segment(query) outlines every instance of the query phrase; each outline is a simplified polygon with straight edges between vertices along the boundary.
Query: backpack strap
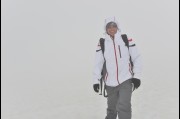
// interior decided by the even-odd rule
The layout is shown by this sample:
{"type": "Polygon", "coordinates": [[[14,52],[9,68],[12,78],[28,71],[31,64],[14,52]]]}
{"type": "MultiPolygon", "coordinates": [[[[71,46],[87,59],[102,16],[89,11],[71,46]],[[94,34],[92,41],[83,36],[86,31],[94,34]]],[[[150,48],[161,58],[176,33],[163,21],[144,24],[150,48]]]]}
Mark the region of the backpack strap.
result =
{"type": "Polygon", "coordinates": [[[104,38],[100,38],[100,44],[103,55],[104,55],[105,48],[104,41],[105,43],[105,39],[104,38]]]}
{"type": "MultiPolygon", "coordinates": [[[[136,46],[134,45],[130,46],[129,43],[128,38],[126,34],[122,34],[122,38],[125,44],[128,48],[129,51],[129,47],[136,46]]],[[[129,53],[130,59],[129,59],[132,67],[132,69],[134,65],[133,64],[132,58],[130,54],[130,50],[129,53]]],[[[134,74],[135,73],[131,74],[134,75],[134,74]]]]}
{"type": "Polygon", "coordinates": [[[101,89],[100,95],[102,95],[102,89],[103,91],[103,93],[104,97],[107,97],[106,92],[106,84],[104,80],[107,70],[106,69],[106,61],[104,56],[105,46],[104,44],[105,40],[104,38],[100,38],[100,42],[99,40],[101,48],[104,59],[103,69],[101,73],[102,76],[100,80],[100,89],[101,87],[100,91],[101,89]],[[104,82],[104,86],[103,86],[103,82],[104,82]],[[104,87],[104,91],[103,88],[103,87],[104,87]]]}
{"type": "Polygon", "coordinates": [[[129,43],[128,38],[126,34],[122,34],[122,38],[125,44],[128,48],[129,50],[129,43]]]}

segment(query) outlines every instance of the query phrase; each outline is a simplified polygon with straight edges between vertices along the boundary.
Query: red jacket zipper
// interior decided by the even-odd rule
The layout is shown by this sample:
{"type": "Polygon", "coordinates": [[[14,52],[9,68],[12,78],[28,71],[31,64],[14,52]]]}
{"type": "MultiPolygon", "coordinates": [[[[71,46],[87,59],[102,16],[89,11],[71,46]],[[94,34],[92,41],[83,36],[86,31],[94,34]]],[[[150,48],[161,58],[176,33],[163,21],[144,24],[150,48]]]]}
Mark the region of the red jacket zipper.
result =
{"type": "Polygon", "coordinates": [[[118,84],[120,84],[118,78],[119,77],[118,74],[118,65],[117,56],[115,44],[115,41],[113,40],[114,49],[116,62],[117,74],[117,80],[118,84]]]}

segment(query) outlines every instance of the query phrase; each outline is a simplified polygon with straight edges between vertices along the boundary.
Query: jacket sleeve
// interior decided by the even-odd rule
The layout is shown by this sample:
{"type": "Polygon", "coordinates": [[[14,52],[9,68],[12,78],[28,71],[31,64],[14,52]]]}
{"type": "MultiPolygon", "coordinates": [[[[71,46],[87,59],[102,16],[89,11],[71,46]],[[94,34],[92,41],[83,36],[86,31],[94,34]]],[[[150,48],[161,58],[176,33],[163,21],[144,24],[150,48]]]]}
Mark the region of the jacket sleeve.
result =
{"type": "Polygon", "coordinates": [[[134,41],[135,40],[129,39],[129,47],[130,55],[132,59],[133,65],[134,65],[133,68],[134,77],[133,78],[141,79],[142,77],[142,58],[140,52],[139,52],[137,47],[134,41]]]}
{"type": "Polygon", "coordinates": [[[99,43],[96,49],[95,59],[94,63],[93,76],[93,84],[98,84],[101,77],[102,67],[103,69],[104,59],[103,54],[101,48],[100,43],[99,43]]]}

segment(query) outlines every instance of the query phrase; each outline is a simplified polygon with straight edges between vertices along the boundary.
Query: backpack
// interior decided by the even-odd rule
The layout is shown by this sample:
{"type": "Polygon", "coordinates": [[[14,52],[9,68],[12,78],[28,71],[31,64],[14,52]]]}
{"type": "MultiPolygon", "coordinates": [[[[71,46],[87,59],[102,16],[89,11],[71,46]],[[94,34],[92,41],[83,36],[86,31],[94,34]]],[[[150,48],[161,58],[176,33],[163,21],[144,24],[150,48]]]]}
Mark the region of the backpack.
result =
{"type": "MultiPolygon", "coordinates": [[[[104,43],[105,39],[104,38],[100,38],[100,44],[104,59],[104,62],[101,74],[100,85],[100,95],[102,95],[102,90],[103,92],[104,97],[108,97],[108,95],[106,93],[106,83],[104,79],[105,79],[105,76],[107,72],[106,67],[106,61],[104,55],[105,47],[104,43]]],[[[121,36],[124,42],[128,49],[128,51],[130,46],[129,43],[128,38],[126,34],[122,34],[121,36]]],[[[132,68],[133,66],[133,64],[131,56],[130,56],[130,60],[129,58],[132,68]]],[[[130,55],[130,53],[128,54],[130,55]]]]}

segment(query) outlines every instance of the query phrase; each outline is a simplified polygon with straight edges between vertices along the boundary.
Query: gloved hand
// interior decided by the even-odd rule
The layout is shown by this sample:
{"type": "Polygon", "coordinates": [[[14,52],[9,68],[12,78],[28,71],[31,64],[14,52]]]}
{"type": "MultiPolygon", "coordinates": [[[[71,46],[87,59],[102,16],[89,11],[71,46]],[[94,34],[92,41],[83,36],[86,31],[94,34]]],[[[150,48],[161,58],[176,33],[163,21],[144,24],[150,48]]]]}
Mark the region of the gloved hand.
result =
{"type": "Polygon", "coordinates": [[[93,85],[94,91],[98,93],[99,91],[99,84],[95,84],[93,85]]]}
{"type": "Polygon", "coordinates": [[[131,79],[131,80],[134,86],[133,89],[134,87],[133,91],[139,88],[141,84],[141,83],[140,79],[134,78],[131,79]]]}

